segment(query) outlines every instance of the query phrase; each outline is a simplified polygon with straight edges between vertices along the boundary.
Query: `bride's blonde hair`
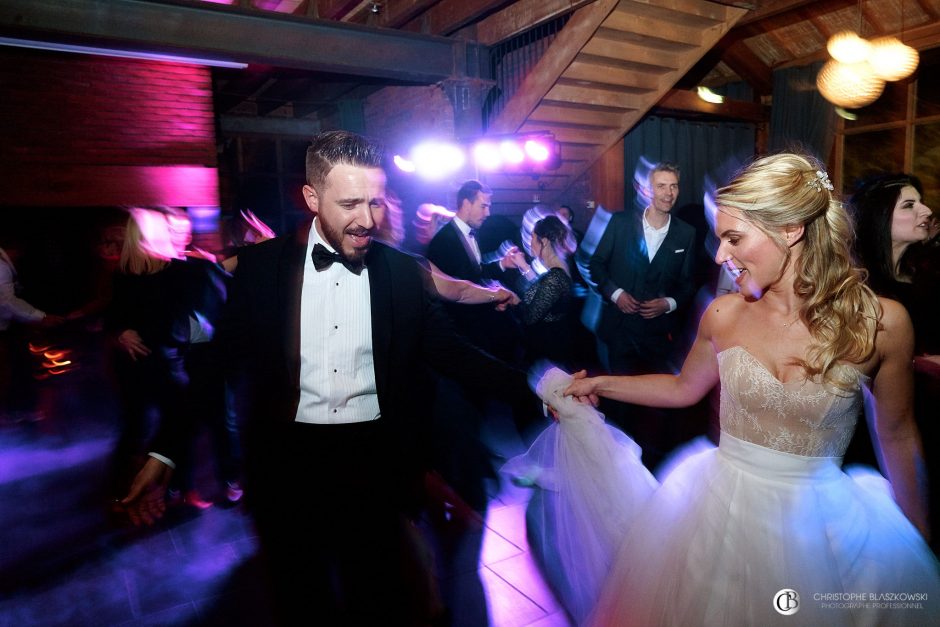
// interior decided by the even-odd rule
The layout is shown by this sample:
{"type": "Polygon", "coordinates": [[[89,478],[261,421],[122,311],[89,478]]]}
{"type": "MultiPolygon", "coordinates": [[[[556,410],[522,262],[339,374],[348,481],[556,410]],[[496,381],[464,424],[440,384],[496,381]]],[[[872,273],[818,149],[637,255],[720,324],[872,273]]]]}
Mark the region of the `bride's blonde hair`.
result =
{"type": "Polygon", "coordinates": [[[855,379],[842,369],[833,368],[840,362],[862,363],[873,354],[881,310],[877,297],[864,283],[864,271],[854,266],[850,251],[854,237],[853,225],[841,202],[833,196],[828,176],[820,163],[801,155],[782,153],[758,159],[744,169],[726,186],[718,190],[715,201],[719,208],[733,208],[746,220],[768,235],[786,256],[786,263],[794,262],[794,290],[804,301],[799,315],[809,330],[813,340],[805,358],[798,362],[810,377],[820,376],[827,382],[844,389],[854,385],[855,379]],[[802,253],[793,260],[790,248],[781,233],[784,227],[802,224],[804,228],[802,253]]]}

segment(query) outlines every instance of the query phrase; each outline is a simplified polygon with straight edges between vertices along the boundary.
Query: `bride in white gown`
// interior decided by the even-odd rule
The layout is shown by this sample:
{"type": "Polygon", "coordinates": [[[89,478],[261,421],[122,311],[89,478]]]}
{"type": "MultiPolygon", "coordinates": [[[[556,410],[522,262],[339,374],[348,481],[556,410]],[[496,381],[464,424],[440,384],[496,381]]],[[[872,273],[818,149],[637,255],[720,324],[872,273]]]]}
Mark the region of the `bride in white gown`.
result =
{"type": "Polygon", "coordinates": [[[843,207],[832,197],[829,179],[819,165],[797,155],[781,154],[757,160],[717,193],[716,233],[721,241],[716,260],[734,270],[741,293],[716,298],[703,316],[697,337],[679,375],[585,378],[583,371],[563,393],[585,400],[601,396],[625,402],[663,407],[688,407],[721,381],[720,446],[683,460],[624,525],[624,537],[589,622],[595,625],[915,625],[940,624],[940,581],[937,562],[920,535],[927,531],[921,443],[912,417],[912,330],[906,311],[894,301],[877,298],[863,283],[849,256],[853,230],[843,207]],[[873,393],[872,426],[887,482],[877,477],[851,478],[841,470],[841,459],[853,431],[867,387],[873,393]]]}

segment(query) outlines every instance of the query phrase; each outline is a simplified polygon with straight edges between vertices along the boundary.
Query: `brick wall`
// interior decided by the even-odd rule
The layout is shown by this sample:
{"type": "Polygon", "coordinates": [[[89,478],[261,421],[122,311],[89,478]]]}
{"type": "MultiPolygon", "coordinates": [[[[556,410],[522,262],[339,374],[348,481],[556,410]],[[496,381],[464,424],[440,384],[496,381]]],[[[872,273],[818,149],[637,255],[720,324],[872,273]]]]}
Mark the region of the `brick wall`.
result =
{"type": "Polygon", "coordinates": [[[182,206],[218,204],[215,131],[210,69],[193,65],[121,59],[0,47],[0,175],[0,204],[10,206],[93,206],[132,204],[161,204],[182,206]]]}

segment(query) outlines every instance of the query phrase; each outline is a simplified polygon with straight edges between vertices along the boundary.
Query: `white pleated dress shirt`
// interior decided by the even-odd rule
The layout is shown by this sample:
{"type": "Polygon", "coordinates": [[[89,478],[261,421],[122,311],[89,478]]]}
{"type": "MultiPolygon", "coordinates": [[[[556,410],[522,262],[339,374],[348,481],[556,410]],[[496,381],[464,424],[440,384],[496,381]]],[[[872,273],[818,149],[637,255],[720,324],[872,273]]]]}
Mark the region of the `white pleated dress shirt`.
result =
{"type": "Polygon", "coordinates": [[[317,232],[316,219],[310,229],[304,265],[300,320],[300,398],[295,421],[322,424],[339,424],[369,421],[380,417],[373,358],[371,308],[368,267],[357,276],[340,263],[334,263],[319,273],[313,266],[311,253],[315,244],[320,243],[331,251],[336,252],[317,232]]]}

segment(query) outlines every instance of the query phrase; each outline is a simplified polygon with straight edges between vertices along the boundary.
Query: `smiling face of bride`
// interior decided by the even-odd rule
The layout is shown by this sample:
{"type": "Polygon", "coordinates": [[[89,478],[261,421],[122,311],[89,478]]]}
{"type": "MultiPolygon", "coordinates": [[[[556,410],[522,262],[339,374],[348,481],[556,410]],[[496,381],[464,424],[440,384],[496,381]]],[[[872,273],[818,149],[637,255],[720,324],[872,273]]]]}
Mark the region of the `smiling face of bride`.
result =
{"type": "MultiPolygon", "coordinates": [[[[747,298],[758,299],[783,276],[790,257],[787,253],[787,248],[753,223],[744,219],[736,209],[719,207],[716,213],[715,230],[720,242],[715,258],[716,263],[726,265],[741,293],[747,298]]],[[[779,234],[781,241],[786,242],[786,233],[782,229],[779,234]]]]}

